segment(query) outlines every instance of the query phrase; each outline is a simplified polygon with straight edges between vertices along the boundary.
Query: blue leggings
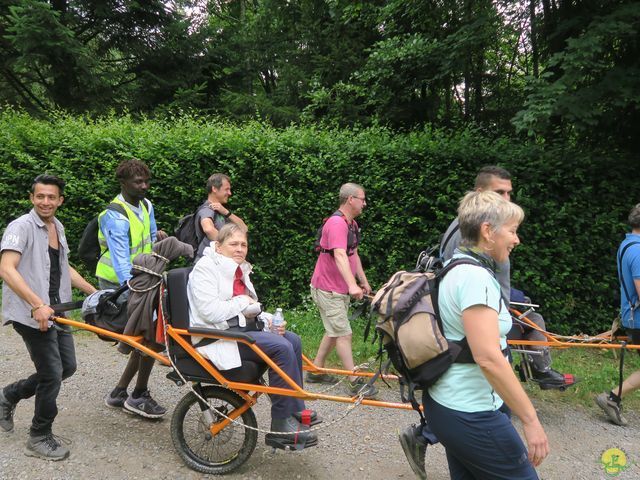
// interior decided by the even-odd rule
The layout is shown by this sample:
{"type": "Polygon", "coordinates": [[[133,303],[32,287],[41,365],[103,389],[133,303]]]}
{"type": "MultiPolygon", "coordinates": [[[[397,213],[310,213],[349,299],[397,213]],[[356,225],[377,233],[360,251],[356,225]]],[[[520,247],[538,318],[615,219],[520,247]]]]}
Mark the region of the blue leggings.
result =
{"type": "Polygon", "coordinates": [[[425,414],[429,427],[445,447],[451,480],[539,480],[536,471],[528,460],[526,447],[512,424],[508,415],[500,411],[489,411],[469,413],[453,410],[443,406],[435,401],[425,392],[423,399],[425,414]]]}
{"type": "MultiPolygon", "coordinates": [[[[286,331],[284,336],[268,332],[261,331],[255,332],[245,332],[256,340],[256,345],[276,363],[296,384],[303,386],[302,371],[302,346],[300,337],[292,332],[286,331]]],[[[271,395],[272,406],[271,411],[272,418],[279,419],[289,418],[293,413],[299,412],[305,409],[305,405],[302,399],[290,396],[278,395],[271,395]]],[[[239,344],[239,350],[242,359],[262,363],[262,359],[249,347],[243,344],[239,344]]],[[[269,386],[291,389],[279,374],[269,369],[269,386]]]]}

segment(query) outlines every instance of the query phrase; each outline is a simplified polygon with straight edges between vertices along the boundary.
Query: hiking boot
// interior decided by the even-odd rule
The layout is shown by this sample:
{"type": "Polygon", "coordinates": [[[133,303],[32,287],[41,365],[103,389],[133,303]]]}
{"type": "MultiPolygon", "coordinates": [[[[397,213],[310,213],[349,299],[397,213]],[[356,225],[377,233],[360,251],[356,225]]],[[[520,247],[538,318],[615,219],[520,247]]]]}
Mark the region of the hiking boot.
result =
{"type": "Polygon", "coordinates": [[[16,406],[17,405],[10,402],[6,399],[3,390],[4,389],[0,389],[0,429],[6,432],[11,432],[14,427],[14,423],[13,418],[16,406]]]}
{"type": "Polygon", "coordinates": [[[292,416],[285,419],[272,419],[271,424],[271,431],[276,433],[269,433],[265,435],[265,443],[269,446],[282,449],[301,449],[317,445],[318,441],[317,435],[313,432],[309,431],[309,428],[301,424],[292,416]],[[289,432],[295,432],[295,434],[287,433],[289,432]]]}
{"type": "Polygon", "coordinates": [[[373,385],[367,385],[368,380],[364,377],[358,377],[354,382],[348,381],[348,389],[351,396],[357,396],[363,394],[364,398],[373,398],[378,392],[377,388],[373,385]]]}
{"type": "Polygon", "coordinates": [[[621,405],[610,399],[608,393],[605,392],[600,394],[595,397],[595,401],[598,406],[602,409],[612,423],[622,426],[626,426],[628,422],[621,414],[622,409],[621,405]]]}
{"type": "Polygon", "coordinates": [[[144,391],[138,399],[131,397],[130,395],[124,403],[124,409],[129,412],[151,419],[159,418],[165,415],[167,410],[156,402],[151,396],[149,390],[144,391]]]}
{"type": "Polygon", "coordinates": [[[129,396],[126,390],[121,390],[117,392],[115,396],[114,395],[115,390],[107,394],[104,398],[105,405],[112,408],[123,408],[125,403],[129,396]]]}
{"type": "Polygon", "coordinates": [[[307,372],[306,376],[305,381],[309,383],[323,383],[332,384],[337,382],[336,377],[328,374],[315,374],[311,372],[307,372]]]}
{"type": "Polygon", "coordinates": [[[421,426],[412,425],[405,428],[399,435],[399,440],[408,462],[414,473],[422,480],[427,480],[427,476],[426,472],[425,463],[426,450],[428,445],[421,432],[422,428],[421,426]]]}
{"type": "Polygon", "coordinates": [[[66,459],[70,453],[69,449],[61,443],[59,439],[51,433],[38,436],[30,436],[26,444],[25,455],[39,458],[47,460],[58,461],[66,459]]]}

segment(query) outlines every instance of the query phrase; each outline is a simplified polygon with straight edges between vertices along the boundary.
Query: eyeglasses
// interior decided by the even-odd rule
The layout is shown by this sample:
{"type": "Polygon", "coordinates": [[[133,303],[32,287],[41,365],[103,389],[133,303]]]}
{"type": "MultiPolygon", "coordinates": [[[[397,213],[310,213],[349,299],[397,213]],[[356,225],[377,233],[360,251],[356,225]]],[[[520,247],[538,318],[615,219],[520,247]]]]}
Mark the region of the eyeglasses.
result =
{"type": "Polygon", "coordinates": [[[354,198],[363,201],[361,202],[366,202],[366,198],[364,197],[360,198],[362,197],[358,197],[354,196],[351,198],[354,198]]]}

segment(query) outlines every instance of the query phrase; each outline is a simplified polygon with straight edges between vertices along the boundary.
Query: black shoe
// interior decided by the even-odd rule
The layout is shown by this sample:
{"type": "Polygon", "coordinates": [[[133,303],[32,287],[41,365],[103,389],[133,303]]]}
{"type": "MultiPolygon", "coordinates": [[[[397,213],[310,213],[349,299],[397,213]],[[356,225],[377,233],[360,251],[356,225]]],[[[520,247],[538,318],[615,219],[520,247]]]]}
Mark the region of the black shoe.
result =
{"type": "Polygon", "coordinates": [[[533,379],[539,384],[540,388],[544,390],[551,389],[558,389],[563,390],[579,381],[573,374],[563,374],[553,369],[548,370],[543,372],[532,370],[533,379]]]}
{"type": "Polygon", "coordinates": [[[399,435],[400,443],[410,466],[414,473],[422,480],[427,480],[425,461],[426,451],[428,445],[421,433],[422,426],[411,425],[405,428],[399,435]]]}
{"type": "Polygon", "coordinates": [[[292,416],[285,419],[272,419],[271,426],[271,431],[275,433],[269,433],[265,435],[265,443],[269,446],[282,449],[292,449],[299,450],[317,445],[318,441],[317,435],[313,432],[309,431],[309,428],[301,424],[292,416]]]}
{"type": "Polygon", "coordinates": [[[315,374],[311,372],[307,372],[305,380],[308,383],[320,383],[333,384],[337,382],[336,377],[328,374],[315,374]]]}

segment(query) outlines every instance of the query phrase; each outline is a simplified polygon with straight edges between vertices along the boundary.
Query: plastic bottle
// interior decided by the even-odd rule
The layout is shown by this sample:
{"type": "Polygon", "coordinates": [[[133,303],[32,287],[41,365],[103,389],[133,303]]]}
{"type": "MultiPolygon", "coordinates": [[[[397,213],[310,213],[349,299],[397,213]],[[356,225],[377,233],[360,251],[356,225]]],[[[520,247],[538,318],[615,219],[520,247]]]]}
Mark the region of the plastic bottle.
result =
{"type": "Polygon", "coordinates": [[[279,327],[283,325],[284,323],[284,317],[282,308],[277,308],[275,313],[272,318],[272,332],[277,333],[279,327]]]}

